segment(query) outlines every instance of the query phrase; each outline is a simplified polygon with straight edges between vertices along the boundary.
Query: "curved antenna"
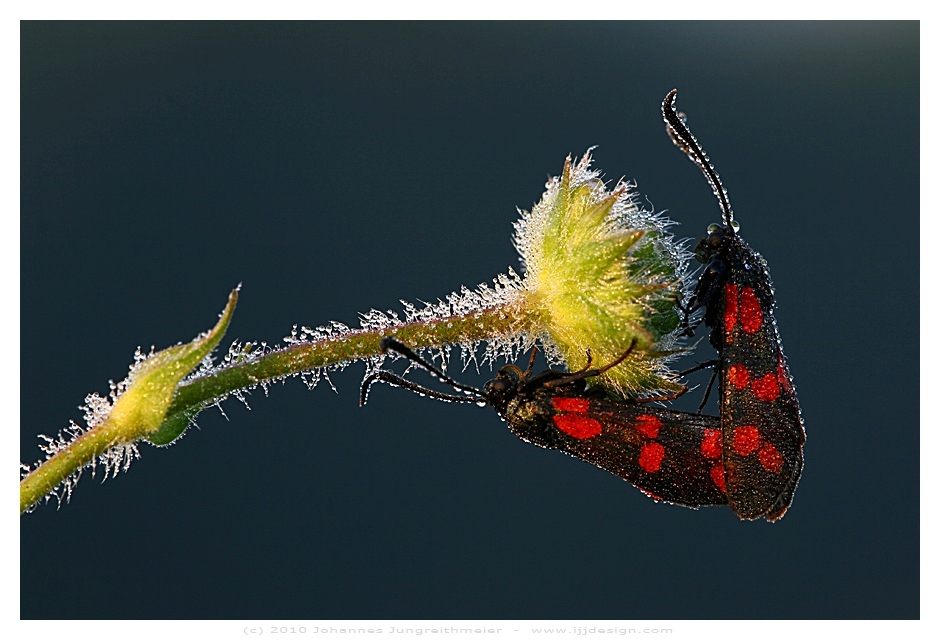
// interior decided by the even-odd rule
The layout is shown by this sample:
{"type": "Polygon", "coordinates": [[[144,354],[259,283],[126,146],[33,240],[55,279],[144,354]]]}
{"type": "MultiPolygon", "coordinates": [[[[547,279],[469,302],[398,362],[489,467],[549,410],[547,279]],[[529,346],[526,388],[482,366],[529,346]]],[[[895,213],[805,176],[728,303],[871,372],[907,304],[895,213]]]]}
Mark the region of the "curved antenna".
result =
{"type": "Polygon", "coordinates": [[[487,401],[480,395],[471,396],[465,395],[446,394],[422,386],[405,379],[389,371],[383,370],[377,370],[370,374],[362,383],[360,394],[360,406],[365,406],[370,388],[377,381],[381,381],[390,385],[406,389],[418,394],[449,402],[478,403],[487,401]]]}
{"type": "Polygon", "coordinates": [[[734,233],[733,223],[733,214],[728,195],[708,157],[685,123],[684,116],[677,113],[675,107],[677,89],[672,89],[665,98],[662,107],[663,116],[667,126],[667,132],[673,141],[700,169],[708,180],[719,203],[725,225],[730,233],[734,233]]]}
{"type": "Polygon", "coordinates": [[[394,351],[424,369],[433,376],[457,390],[464,391],[475,394],[479,397],[480,392],[473,387],[456,382],[435,366],[419,356],[407,346],[392,337],[386,337],[382,339],[380,347],[383,353],[390,351],[394,351]]]}
{"type": "Polygon", "coordinates": [[[487,401],[480,391],[472,387],[456,382],[435,366],[417,355],[414,351],[394,338],[388,337],[382,339],[380,347],[382,352],[394,351],[425,370],[433,376],[457,390],[467,392],[473,395],[458,395],[448,394],[433,390],[407,380],[398,375],[386,370],[377,370],[370,374],[362,383],[360,394],[360,407],[365,405],[371,385],[377,381],[381,381],[391,385],[409,390],[415,393],[446,401],[469,403],[479,403],[487,401]]]}

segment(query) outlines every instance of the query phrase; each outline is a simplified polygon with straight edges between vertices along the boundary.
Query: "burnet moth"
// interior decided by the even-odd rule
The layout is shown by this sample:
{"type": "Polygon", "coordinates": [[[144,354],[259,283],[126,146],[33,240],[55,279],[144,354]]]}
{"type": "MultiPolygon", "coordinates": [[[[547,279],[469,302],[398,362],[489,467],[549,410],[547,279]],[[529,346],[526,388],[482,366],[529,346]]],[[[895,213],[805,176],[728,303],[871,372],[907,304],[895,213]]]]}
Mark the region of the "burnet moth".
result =
{"type": "Polygon", "coordinates": [[[365,404],[370,385],[379,380],[436,399],[492,406],[516,435],[523,440],[547,449],[556,449],[610,472],[628,481],[653,499],[690,507],[728,504],[728,499],[723,490],[722,446],[719,419],[714,417],[675,411],[652,405],[610,400],[586,388],[585,379],[601,374],[628,358],[636,342],[618,359],[600,368],[590,369],[590,356],[584,369],[571,374],[551,369],[532,375],[534,355],[525,371],[514,365],[504,366],[481,390],[456,382],[403,344],[391,338],[382,340],[382,350],[396,352],[463,394],[457,395],[439,392],[416,384],[387,370],[377,370],[368,375],[362,383],[360,404],[365,404]]]}
{"type": "Polygon", "coordinates": [[[765,260],[741,239],[727,194],[708,158],[675,108],[676,89],[665,97],[662,109],[668,132],[674,142],[703,171],[719,202],[724,224],[712,225],[695,249],[696,258],[706,265],[685,309],[686,321],[695,311],[704,310],[703,322],[711,328],[710,341],[719,354],[714,364],[719,383],[720,422],[724,479],[728,502],[737,515],[743,519],[765,518],[772,522],[782,517],[791,503],[802,470],[805,433],[795,390],[783,351],[774,318],[774,292],[765,260]]]}

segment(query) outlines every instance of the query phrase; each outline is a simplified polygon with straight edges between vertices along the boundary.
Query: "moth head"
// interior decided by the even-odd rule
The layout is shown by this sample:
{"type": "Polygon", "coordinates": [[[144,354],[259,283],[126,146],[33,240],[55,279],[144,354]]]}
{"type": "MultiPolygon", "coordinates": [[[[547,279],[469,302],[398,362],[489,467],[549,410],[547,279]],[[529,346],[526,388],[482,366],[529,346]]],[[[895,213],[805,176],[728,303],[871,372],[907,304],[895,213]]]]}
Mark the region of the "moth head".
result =
{"type": "Polygon", "coordinates": [[[517,393],[518,386],[526,377],[524,372],[518,367],[514,365],[507,365],[499,369],[499,370],[494,378],[490,380],[483,386],[482,393],[483,397],[498,410],[506,405],[511,397],[517,393]]]}
{"type": "Polygon", "coordinates": [[[697,244],[694,251],[697,261],[701,263],[708,263],[714,255],[719,252],[726,240],[734,235],[738,232],[740,226],[736,221],[732,220],[730,227],[716,223],[711,224],[707,229],[706,234],[697,244]]]}

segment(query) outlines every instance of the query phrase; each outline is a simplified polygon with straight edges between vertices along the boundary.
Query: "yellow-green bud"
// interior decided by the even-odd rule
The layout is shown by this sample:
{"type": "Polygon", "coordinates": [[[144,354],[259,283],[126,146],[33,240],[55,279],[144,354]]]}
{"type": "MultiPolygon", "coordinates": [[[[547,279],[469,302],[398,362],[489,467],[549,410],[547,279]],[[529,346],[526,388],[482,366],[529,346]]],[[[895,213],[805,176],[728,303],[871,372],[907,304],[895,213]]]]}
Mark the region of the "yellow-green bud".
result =
{"type": "Polygon", "coordinates": [[[686,254],[665,231],[668,221],[638,206],[638,199],[628,183],[621,182],[608,191],[597,171],[590,169],[590,151],[575,165],[569,156],[561,176],[550,181],[541,200],[516,223],[515,242],[525,266],[524,284],[527,309],[539,317],[534,324],[545,329],[541,337],[551,356],[561,357],[572,371],[585,365],[589,349],[595,368],[618,359],[636,338],[635,352],[621,364],[607,371],[599,382],[625,395],[647,395],[680,389],[665,364],[676,349],[677,329],[680,323],[676,303],[687,263],[686,254]]]}

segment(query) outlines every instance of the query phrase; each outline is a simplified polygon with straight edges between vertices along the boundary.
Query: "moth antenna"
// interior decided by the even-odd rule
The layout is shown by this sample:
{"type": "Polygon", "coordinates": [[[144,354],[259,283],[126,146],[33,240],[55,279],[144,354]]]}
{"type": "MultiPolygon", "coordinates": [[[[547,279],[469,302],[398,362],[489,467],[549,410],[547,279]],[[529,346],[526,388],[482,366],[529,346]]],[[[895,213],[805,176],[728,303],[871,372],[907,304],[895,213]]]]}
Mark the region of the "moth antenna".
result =
{"type": "Polygon", "coordinates": [[[708,157],[685,123],[684,114],[677,113],[675,106],[677,90],[673,90],[669,92],[664,100],[662,107],[663,116],[667,126],[667,132],[673,141],[701,170],[710,184],[721,208],[724,223],[730,233],[734,233],[732,209],[728,195],[708,157]]]}
{"type": "Polygon", "coordinates": [[[393,351],[426,370],[433,376],[457,390],[466,391],[480,397],[480,392],[476,388],[456,382],[433,364],[423,359],[407,346],[395,339],[390,337],[382,338],[381,345],[382,352],[393,351]]]}
{"type": "Polygon", "coordinates": [[[485,402],[485,398],[477,394],[473,396],[448,394],[439,392],[422,386],[405,379],[389,371],[383,370],[377,370],[368,376],[362,383],[360,395],[360,407],[365,405],[371,385],[377,381],[381,381],[393,386],[403,388],[418,394],[445,401],[467,403],[474,403],[485,402]]]}

